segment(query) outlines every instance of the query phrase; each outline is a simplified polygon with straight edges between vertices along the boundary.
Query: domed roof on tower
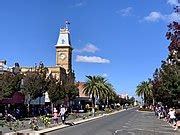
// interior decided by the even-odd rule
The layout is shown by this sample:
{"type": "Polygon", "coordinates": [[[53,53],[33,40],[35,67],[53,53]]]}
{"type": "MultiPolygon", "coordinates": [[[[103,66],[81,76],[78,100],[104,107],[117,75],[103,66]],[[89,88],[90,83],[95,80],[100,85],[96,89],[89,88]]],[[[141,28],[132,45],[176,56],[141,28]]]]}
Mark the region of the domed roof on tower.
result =
{"type": "Polygon", "coordinates": [[[65,22],[65,27],[62,27],[60,30],[58,41],[56,45],[56,47],[61,46],[71,46],[70,36],[70,32],[68,27],[70,24],[70,22],[68,21],[65,22]]]}

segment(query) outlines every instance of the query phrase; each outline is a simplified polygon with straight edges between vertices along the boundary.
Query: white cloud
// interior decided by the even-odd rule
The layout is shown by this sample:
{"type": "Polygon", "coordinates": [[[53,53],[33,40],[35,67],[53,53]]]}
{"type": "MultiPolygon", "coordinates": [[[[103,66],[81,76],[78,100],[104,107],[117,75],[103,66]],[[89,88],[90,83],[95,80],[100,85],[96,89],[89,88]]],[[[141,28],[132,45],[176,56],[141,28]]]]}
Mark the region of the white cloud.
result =
{"type": "Polygon", "coordinates": [[[76,60],[76,62],[80,62],[89,63],[110,63],[110,60],[95,56],[83,56],[77,55],[76,60]]]}
{"type": "Polygon", "coordinates": [[[96,53],[94,52],[99,51],[99,48],[98,48],[94,45],[90,43],[87,43],[85,47],[81,49],[76,49],[77,52],[85,52],[96,53]]]}
{"type": "Polygon", "coordinates": [[[71,6],[73,8],[79,7],[83,6],[83,2],[78,2],[80,3],[77,3],[71,6]]]}
{"type": "Polygon", "coordinates": [[[174,6],[174,5],[178,5],[178,0],[167,0],[167,3],[174,6]]]}
{"type": "Polygon", "coordinates": [[[164,17],[160,12],[158,12],[152,11],[154,12],[151,12],[148,16],[144,17],[144,20],[154,22],[158,21],[165,18],[164,17]]]}
{"type": "Polygon", "coordinates": [[[130,16],[131,14],[131,12],[133,8],[131,7],[127,7],[127,8],[119,10],[120,11],[116,11],[116,13],[121,14],[123,16],[130,16]]]}
{"type": "Polygon", "coordinates": [[[145,21],[143,20],[151,22],[156,22],[160,20],[169,21],[167,22],[172,21],[180,21],[180,15],[178,13],[174,13],[174,12],[170,14],[166,14],[164,15],[159,12],[152,11],[154,12],[152,12],[147,16],[143,18],[144,19],[140,21],[145,21]]]}
{"type": "Polygon", "coordinates": [[[79,7],[83,5],[83,3],[81,1],[80,3],[76,3],[75,6],[75,7],[79,7]]]}

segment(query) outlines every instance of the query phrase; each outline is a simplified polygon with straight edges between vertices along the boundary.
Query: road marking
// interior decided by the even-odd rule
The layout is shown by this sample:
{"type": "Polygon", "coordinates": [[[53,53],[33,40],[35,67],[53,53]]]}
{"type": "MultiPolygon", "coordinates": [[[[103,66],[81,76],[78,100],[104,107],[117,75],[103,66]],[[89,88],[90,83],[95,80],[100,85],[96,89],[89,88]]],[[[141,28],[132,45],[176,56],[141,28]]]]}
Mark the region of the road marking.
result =
{"type": "Polygon", "coordinates": [[[134,135],[136,134],[132,132],[128,132],[129,134],[134,135]]]}
{"type": "Polygon", "coordinates": [[[128,126],[121,126],[124,128],[128,128],[128,126]]]}
{"type": "MultiPolygon", "coordinates": [[[[114,133],[114,135],[115,135],[119,132],[124,131],[126,132],[126,130],[116,130],[114,133]]],[[[128,134],[135,135],[135,133],[131,132],[129,132],[127,131],[128,134]]]]}
{"type": "Polygon", "coordinates": [[[156,130],[143,129],[139,128],[134,128],[132,129],[126,129],[116,130],[113,135],[115,135],[119,132],[125,131],[126,132],[132,135],[135,135],[135,133],[133,132],[137,131],[141,131],[150,132],[157,133],[161,133],[169,135],[171,134],[172,135],[172,132],[156,131],[156,130]]]}
{"type": "Polygon", "coordinates": [[[173,132],[169,132],[165,131],[167,132],[154,130],[145,129],[135,128],[131,130],[130,131],[134,130],[133,131],[135,130],[144,131],[159,133],[170,134],[173,132]]]}
{"type": "Polygon", "coordinates": [[[114,133],[114,135],[115,135],[119,132],[124,131],[122,130],[116,130],[114,133]]]}
{"type": "Polygon", "coordinates": [[[128,134],[135,135],[134,131],[136,130],[137,131],[144,131],[148,132],[159,133],[168,134],[169,135],[173,133],[171,132],[158,131],[145,129],[137,128],[133,128],[135,129],[128,129],[118,130],[114,131],[114,134],[112,135],[116,135],[119,131],[120,132],[124,131],[128,133],[128,134]]]}

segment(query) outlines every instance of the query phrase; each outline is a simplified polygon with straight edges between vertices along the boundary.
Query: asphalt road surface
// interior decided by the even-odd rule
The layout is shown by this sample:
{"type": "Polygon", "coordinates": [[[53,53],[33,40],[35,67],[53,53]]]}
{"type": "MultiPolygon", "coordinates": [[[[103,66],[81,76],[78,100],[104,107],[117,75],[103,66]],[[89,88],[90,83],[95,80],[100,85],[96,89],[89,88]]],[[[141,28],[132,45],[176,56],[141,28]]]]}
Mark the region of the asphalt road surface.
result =
{"type": "Polygon", "coordinates": [[[159,120],[154,117],[154,113],[144,112],[138,112],[135,108],[133,109],[127,110],[112,115],[106,116],[87,122],[72,126],[62,129],[56,130],[52,132],[47,133],[47,135],[180,135],[180,131],[174,131],[172,127],[170,127],[167,123],[162,120],[159,120]]]}

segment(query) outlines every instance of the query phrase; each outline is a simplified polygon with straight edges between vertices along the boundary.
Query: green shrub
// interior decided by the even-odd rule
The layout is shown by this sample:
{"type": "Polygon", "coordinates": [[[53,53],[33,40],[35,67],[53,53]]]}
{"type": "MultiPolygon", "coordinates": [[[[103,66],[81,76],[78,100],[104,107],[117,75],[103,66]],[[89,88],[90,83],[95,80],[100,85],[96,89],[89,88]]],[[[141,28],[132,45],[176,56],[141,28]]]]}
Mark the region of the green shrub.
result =
{"type": "Polygon", "coordinates": [[[5,126],[5,120],[0,120],[0,126],[3,127],[5,126]]]}
{"type": "Polygon", "coordinates": [[[105,108],[105,113],[112,113],[113,111],[113,109],[107,108],[105,108]]]}
{"type": "Polygon", "coordinates": [[[139,108],[139,111],[154,111],[148,108],[139,108]]]}
{"type": "Polygon", "coordinates": [[[51,118],[50,118],[46,116],[40,116],[40,119],[42,123],[43,123],[45,127],[49,127],[49,126],[51,123],[51,118]]]}
{"type": "Polygon", "coordinates": [[[18,120],[14,121],[10,121],[10,122],[5,121],[5,127],[6,125],[9,129],[14,131],[14,132],[18,131],[16,130],[22,126],[22,122],[21,122],[18,120]]]}

